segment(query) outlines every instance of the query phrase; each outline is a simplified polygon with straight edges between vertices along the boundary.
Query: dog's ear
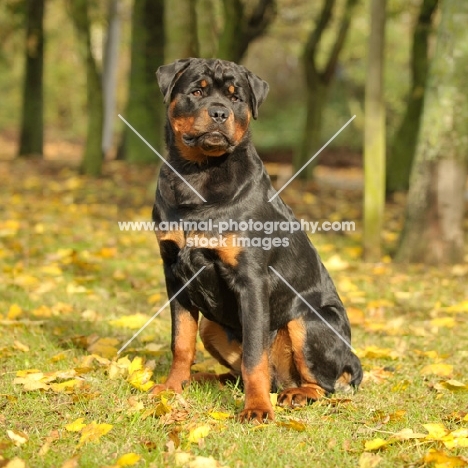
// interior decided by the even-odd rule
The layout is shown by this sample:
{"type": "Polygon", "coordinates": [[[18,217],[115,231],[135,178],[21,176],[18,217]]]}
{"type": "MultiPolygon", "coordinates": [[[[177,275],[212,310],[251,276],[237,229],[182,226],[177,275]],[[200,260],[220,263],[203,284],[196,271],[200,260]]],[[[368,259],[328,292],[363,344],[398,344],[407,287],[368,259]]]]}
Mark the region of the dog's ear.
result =
{"type": "Polygon", "coordinates": [[[157,69],[156,75],[159,87],[164,97],[164,102],[167,104],[170,100],[173,89],[177,81],[184,72],[188,67],[193,59],[187,58],[178,60],[170,64],[161,66],[157,69]]]}
{"type": "Polygon", "coordinates": [[[269,86],[267,82],[263,80],[248,70],[244,68],[247,79],[250,87],[251,97],[251,101],[252,115],[255,120],[258,116],[258,109],[267,96],[269,90],[269,86]]]}

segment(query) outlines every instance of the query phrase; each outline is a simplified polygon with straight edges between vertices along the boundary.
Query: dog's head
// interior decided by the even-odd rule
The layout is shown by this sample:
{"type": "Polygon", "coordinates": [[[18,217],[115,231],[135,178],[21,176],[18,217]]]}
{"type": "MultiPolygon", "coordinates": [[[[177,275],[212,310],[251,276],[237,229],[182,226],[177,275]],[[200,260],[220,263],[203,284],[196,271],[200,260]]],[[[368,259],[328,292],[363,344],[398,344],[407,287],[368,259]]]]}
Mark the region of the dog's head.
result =
{"type": "Polygon", "coordinates": [[[198,162],[204,161],[208,156],[215,157],[232,152],[243,140],[247,132],[251,117],[257,118],[259,107],[268,93],[268,84],[245,68],[232,62],[215,59],[198,59],[190,58],[177,61],[168,65],[161,66],[156,73],[160,89],[168,106],[168,121],[174,136],[174,141],[182,157],[188,160],[198,162]]]}

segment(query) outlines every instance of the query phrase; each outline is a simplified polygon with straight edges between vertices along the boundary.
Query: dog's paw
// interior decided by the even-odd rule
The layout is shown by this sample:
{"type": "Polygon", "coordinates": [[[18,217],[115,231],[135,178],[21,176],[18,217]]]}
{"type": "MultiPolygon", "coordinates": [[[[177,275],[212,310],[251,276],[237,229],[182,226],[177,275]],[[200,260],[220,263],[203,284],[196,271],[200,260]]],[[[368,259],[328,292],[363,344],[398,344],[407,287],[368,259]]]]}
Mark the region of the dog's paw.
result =
{"type": "Polygon", "coordinates": [[[268,420],[273,421],[274,419],[274,413],[272,408],[245,408],[239,415],[240,422],[252,422],[256,424],[261,424],[268,421],[268,420]]]}
{"type": "Polygon", "coordinates": [[[169,387],[165,384],[158,384],[154,386],[149,390],[150,395],[158,395],[163,392],[169,390],[169,387]]]}
{"type": "Polygon", "coordinates": [[[189,381],[183,381],[183,382],[175,384],[174,383],[168,384],[167,383],[163,384],[158,384],[152,387],[149,391],[150,395],[154,395],[156,396],[166,391],[178,393],[182,393],[183,389],[189,384],[189,381]]]}
{"type": "Polygon", "coordinates": [[[317,400],[321,398],[325,395],[325,391],[319,386],[315,384],[311,384],[310,386],[306,386],[294,388],[290,388],[283,391],[279,394],[277,404],[282,407],[289,407],[293,408],[300,407],[304,406],[309,403],[317,400]]]}

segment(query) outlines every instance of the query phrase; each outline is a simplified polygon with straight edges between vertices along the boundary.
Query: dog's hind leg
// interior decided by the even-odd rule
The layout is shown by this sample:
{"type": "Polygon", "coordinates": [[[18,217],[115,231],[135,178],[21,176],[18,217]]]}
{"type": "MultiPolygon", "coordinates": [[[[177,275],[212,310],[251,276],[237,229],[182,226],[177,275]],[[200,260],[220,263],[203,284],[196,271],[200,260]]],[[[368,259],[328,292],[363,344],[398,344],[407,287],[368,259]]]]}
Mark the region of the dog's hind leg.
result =
{"type": "Polygon", "coordinates": [[[195,374],[191,376],[191,381],[211,381],[215,380],[224,383],[237,380],[241,373],[242,349],[241,343],[233,337],[229,336],[225,328],[214,322],[202,317],[199,326],[199,330],[200,336],[205,348],[219,363],[228,368],[230,372],[218,375],[204,372],[195,374]]]}
{"type": "Polygon", "coordinates": [[[278,398],[278,404],[282,406],[302,406],[311,401],[315,401],[326,395],[334,392],[337,384],[346,383],[355,386],[359,385],[362,378],[362,370],[358,359],[351,351],[349,343],[350,339],[350,333],[348,321],[343,319],[343,311],[332,306],[322,308],[319,312],[330,326],[326,325],[322,320],[315,316],[301,317],[293,320],[288,323],[287,327],[291,342],[294,362],[300,377],[300,385],[296,388],[288,388],[282,391],[278,398]]]}
{"type": "Polygon", "coordinates": [[[278,396],[278,405],[291,407],[304,406],[307,402],[317,400],[324,396],[326,392],[319,384],[311,368],[313,367],[308,360],[306,351],[308,338],[306,325],[303,319],[299,318],[291,321],[287,324],[287,328],[291,343],[294,363],[300,378],[300,385],[296,387],[285,388],[278,396]]]}

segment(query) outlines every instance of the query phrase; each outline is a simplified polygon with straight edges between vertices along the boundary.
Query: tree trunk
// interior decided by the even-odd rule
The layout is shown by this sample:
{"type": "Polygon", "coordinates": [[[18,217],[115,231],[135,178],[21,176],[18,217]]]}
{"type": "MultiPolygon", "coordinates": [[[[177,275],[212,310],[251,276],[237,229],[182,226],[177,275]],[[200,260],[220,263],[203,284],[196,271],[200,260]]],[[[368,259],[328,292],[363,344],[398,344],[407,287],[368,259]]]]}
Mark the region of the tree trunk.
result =
{"type": "Polygon", "coordinates": [[[165,0],[165,11],[164,15],[166,28],[165,31],[165,62],[168,63],[179,59],[198,56],[198,52],[196,9],[196,0],[165,0]]]}
{"type": "MultiPolygon", "coordinates": [[[[305,126],[299,150],[294,156],[294,166],[299,169],[310,160],[319,149],[321,145],[321,132],[323,125],[323,118],[329,90],[329,85],[325,83],[317,76],[315,80],[311,80],[307,87],[306,114],[305,126]]],[[[313,176],[313,172],[317,162],[317,158],[314,158],[298,176],[302,180],[311,180],[313,176]]]]}
{"type": "Polygon", "coordinates": [[[379,262],[381,258],[381,235],[385,202],[385,129],[385,108],[383,90],[384,46],[385,32],[386,0],[371,0],[371,29],[369,39],[369,45],[365,99],[365,127],[364,150],[365,187],[364,194],[364,256],[367,261],[379,262]]]}
{"type": "Polygon", "coordinates": [[[399,261],[435,264],[463,262],[464,258],[463,225],[465,203],[464,198],[468,164],[468,140],[466,136],[468,125],[468,96],[466,92],[466,78],[468,74],[468,30],[466,26],[468,19],[468,3],[455,0],[443,0],[441,8],[441,21],[438,29],[436,51],[430,67],[428,85],[426,92],[421,130],[418,141],[415,161],[411,174],[405,224],[397,257],[399,261]]]}
{"type": "Polygon", "coordinates": [[[387,192],[391,192],[408,189],[411,169],[416,149],[417,139],[419,131],[425,91],[429,61],[428,56],[428,41],[431,31],[433,14],[437,7],[438,0],[424,0],[420,12],[413,34],[412,56],[411,60],[412,84],[405,114],[400,126],[395,135],[387,165],[387,192]]]}
{"type": "Polygon", "coordinates": [[[241,0],[223,0],[224,26],[219,40],[218,57],[222,59],[236,62],[240,62],[247,50],[250,43],[263,34],[276,16],[276,0],[257,0],[256,5],[251,14],[247,14],[245,2],[241,0]]]}
{"type": "Polygon", "coordinates": [[[91,26],[88,8],[89,10],[88,0],[70,0],[71,12],[71,16],[75,26],[80,43],[81,52],[85,62],[87,79],[87,107],[88,117],[86,142],[84,155],[81,166],[82,173],[93,176],[97,176],[101,174],[103,160],[102,143],[103,117],[103,100],[101,82],[101,78],[95,58],[92,53],[91,34],[90,30],[91,26]]]}
{"type": "MultiPolygon", "coordinates": [[[[164,0],[135,0],[132,15],[131,64],[128,104],[125,117],[136,130],[160,153],[164,147],[163,136],[164,109],[161,95],[158,88],[155,73],[158,67],[164,63],[164,0]]],[[[146,163],[159,162],[157,156],[129,129],[125,127],[123,140],[124,150],[124,156],[127,161],[135,163],[146,163]]]]}
{"type": "MultiPolygon", "coordinates": [[[[303,61],[306,79],[307,95],[307,102],[306,117],[300,145],[294,156],[294,165],[297,170],[304,166],[320,148],[323,117],[328,95],[334,77],[340,54],[345,42],[351,21],[353,10],[358,0],[346,0],[344,12],[337,30],[335,41],[329,53],[327,61],[322,70],[318,70],[317,57],[322,36],[331,21],[336,1],[332,0],[325,0],[316,25],[310,35],[303,52],[303,61]]],[[[313,176],[313,170],[319,160],[313,159],[300,174],[299,179],[310,180],[313,176]]]]}
{"type": "Polygon", "coordinates": [[[213,58],[217,56],[218,40],[218,34],[216,20],[216,14],[214,0],[197,0],[196,8],[197,28],[198,50],[198,56],[205,58],[213,58]]]}
{"type": "Polygon", "coordinates": [[[119,14],[120,0],[109,0],[108,24],[104,50],[104,55],[102,81],[104,109],[103,132],[103,153],[106,154],[110,149],[112,145],[113,131],[116,114],[115,107],[116,109],[116,71],[118,63],[118,56],[120,36],[120,18],[119,14]]]}
{"type": "Polygon", "coordinates": [[[27,0],[27,23],[25,53],[26,58],[25,75],[23,85],[23,99],[22,118],[20,135],[19,156],[27,156],[35,154],[43,154],[43,70],[44,48],[43,26],[44,10],[44,0],[27,0]]]}

